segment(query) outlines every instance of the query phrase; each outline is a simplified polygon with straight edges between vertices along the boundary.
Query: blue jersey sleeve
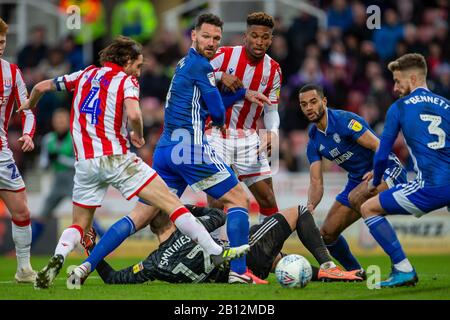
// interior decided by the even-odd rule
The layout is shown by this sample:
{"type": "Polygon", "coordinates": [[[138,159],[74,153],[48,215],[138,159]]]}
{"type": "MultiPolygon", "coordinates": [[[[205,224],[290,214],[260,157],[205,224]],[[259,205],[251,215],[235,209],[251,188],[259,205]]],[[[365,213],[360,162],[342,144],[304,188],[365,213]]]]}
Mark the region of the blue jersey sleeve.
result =
{"type": "Polygon", "coordinates": [[[244,99],[246,93],[246,89],[244,88],[240,88],[234,93],[230,91],[222,92],[221,93],[221,97],[224,105],[226,109],[230,108],[235,102],[240,100],[244,99]]]}
{"type": "Polygon", "coordinates": [[[213,91],[218,91],[216,86],[214,73],[211,65],[205,61],[201,60],[197,60],[195,64],[192,65],[189,71],[194,81],[194,83],[198,88],[202,94],[213,91]]]}
{"type": "Polygon", "coordinates": [[[199,89],[201,97],[204,102],[205,103],[212,120],[215,125],[223,125],[225,118],[225,109],[220,93],[215,84],[215,78],[213,70],[211,65],[204,61],[200,60],[194,65],[193,65],[190,71],[195,83],[196,87],[199,89]]]}
{"type": "Polygon", "coordinates": [[[387,167],[390,153],[393,145],[400,130],[399,113],[398,109],[397,104],[393,104],[388,111],[386,118],[384,129],[380,140],[380,144],[378,149],[374,157],[374,172],[373,185],[378,186],[381,182],[382,177],[387,167]]]}
{"type": "Polygon", "coordinates": [[[308,141],[307,150],[307,157],[310,164],[317,161],[321,161],[322,158],[320,154],[316,148],[314,144],[311,140],[311,137],[309,143],[308,141]]]}
{"type": "Polygon", "coordinates": [[[344,122],[342,123],[346,124],[344,128],[343,129],[345,135],[350,137],[355,141],[365,133],[368,129],[368,124],[361,118],[351,113],[346,113],[345,118],[346,118],[344,122]]]}

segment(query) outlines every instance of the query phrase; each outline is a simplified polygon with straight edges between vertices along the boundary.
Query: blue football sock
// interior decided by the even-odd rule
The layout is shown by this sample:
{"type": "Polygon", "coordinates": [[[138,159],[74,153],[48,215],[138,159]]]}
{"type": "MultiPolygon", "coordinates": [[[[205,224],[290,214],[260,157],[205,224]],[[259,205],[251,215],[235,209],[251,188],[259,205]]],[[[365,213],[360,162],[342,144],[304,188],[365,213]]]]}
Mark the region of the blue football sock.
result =
{"type": "Polygon", "coordinates": [[[349,246],[345,238],[341,234],[336,241],[326,246],[328,249],[333,258],[334,258],[347,270],[356,270],[362,268],[358,261],[353,255],[350,250],[349,246]]]}
{"type": "Polygon", "coordinates": [[[101,238],[102,238],[106,231],[104,229],[98,222],[97,219],[94,218],[93,221],[93,227],[96,231],[97,235],[101,238]]]}
{"type": "MultiPolygon", "coordinates": [[[[249,224],[248,209],[239,207],[229,208],[227,214],[227,234],[230,242],[230,246],[234,247],[246,244],[248,244],[249,230],[249,224]]],[[[231,270],[237,273],[242,274],[246,272],[246,259],[244,255],[243,257],[236,259],[232,260],[230,263],[231,270]]]]}
{"type": "Polygon", "coordinates": [[[99,262],[116,248],[127,238],[135,232],[135,226],[132,220],[127,216],[118,221],[107,230],[107,231],[97,244],[92,251],[90,255],[85,261],[90,263],[92,272],[96,267],[99,262]]]}
{"type": "Polygon", "coordinates": [[[396,235],[395,231],[388,221],[384,216],[373,216],[366,219],[365,222],[369,228],[370,232],[375,239],[378,243],[389,256],[393,264],[398,263],[407,258],[396,235]]]}
{"type": "Polygon", "coordinates": [[[33,221],[32,224],[32,244],[33,246],[38,239],[39,239],[43,232],[45,228],[45,224],[41,222],[37,221],[33,221]]]}

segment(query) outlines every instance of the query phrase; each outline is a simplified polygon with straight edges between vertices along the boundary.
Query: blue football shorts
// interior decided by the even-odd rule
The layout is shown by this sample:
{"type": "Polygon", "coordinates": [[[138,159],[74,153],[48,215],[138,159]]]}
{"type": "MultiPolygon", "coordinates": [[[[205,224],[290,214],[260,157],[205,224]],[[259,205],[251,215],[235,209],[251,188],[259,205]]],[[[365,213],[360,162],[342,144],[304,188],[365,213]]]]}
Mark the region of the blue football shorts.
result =
{"type": "Polygon", "coordinates": [[[393,188],[380,193],[379,198],[382,208],[389,214],[413,215],[419,217],[434,210],[447,206],[448,209],[450,205],[450,185],[431,187],[421,186],[424,184],[415,180],[405,184],[398,185],[393,188]]]}
{"type": "MultiPolygon", "coordinates": [[[[171,190],[181,197],[188,184],[195,192],[202,191],[216,199],[220,198],[239,183],[232,169],[218,156],[210,145],[204,143],[203,145],[183,146],[179,144],[170,146],[157,147],[154,154],[152,167],[165,182],[171,190]]],[[[141,198],[141,202],[146,203],[141,198]]]]}
{"type": "MultiPolygon", "coordinates": [[[[403,184],[407,182],[407,173],[401,164],[397,159],[391,159],[390,157],[389,166],[385,171],[383,175],[383,179],[387,184],[389,188],[393,188],[394,186],[399,184],[403,184]]],[[[353,180],[349,180],[343,190],[336,196],[336,200],[347,207],[351,208],[351,206],[348,197],[351,191],[359,185],[362,181],[353,180]]]]}

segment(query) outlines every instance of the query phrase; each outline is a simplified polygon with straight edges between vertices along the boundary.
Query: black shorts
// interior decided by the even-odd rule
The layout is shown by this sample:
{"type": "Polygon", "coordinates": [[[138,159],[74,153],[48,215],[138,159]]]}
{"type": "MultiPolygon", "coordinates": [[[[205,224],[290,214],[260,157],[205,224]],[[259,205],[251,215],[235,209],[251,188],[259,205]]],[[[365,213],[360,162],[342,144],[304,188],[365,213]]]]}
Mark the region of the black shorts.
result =
{"type": "Polygon", "coordinates": [[[250,228],[249,237],[250,251],[247,255],[247,265],[252,272],[258,277],[263,279],[267,278],[272,268],[273,261],[281,250],[286,240],[291,234],[292,232],[290,227],[283,215],[278,213],[266,218],[261,224],[255,225],[250,228]]]}

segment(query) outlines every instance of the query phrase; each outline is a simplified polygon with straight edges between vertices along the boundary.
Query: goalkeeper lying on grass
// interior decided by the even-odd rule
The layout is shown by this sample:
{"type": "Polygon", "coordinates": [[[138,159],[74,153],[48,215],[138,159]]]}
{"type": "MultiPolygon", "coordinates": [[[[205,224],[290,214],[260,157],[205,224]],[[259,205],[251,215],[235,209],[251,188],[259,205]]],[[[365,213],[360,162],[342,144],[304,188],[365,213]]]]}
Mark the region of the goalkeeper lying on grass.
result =
{"type": "MultiPolygon", "coordinates": [[[[151,231],[157,236],[159,243],[159,248],[151,253],[144,261],[116,272],[104,259],[99,263],[96,269],[103,281],[108,284],[134,284],[157,280],[175,283],[219,282],[224,283],[228,282],[229,268],[219,269],[212,264],[209,256],[202,248],[188,237],[177,230],[166,214],[157,214],[150,224],[151,231]]],[[[295,229],[301,241],[320,264],[319,268],[313,267],[313,280],[328,281],[360,281],[364,280],[353,272],[343,271],[333,263],[328,251],[324,244],[311,213],[302,205],[288,209],[266,218],[262,223],[251,227],[249,243],[251,248],[247,258],[248,267],[258,278],[265,279],[274,268],[283,255],[280,251],[286,239],[287,239],[295,229]]],[[[216,209],[191,206],[186,206],[210,233],[226,223],[226,216],[223,211],[216,209]]],[[[95,245],[95,229],[84,236],[83,244],[88,254],[95,245]]]]}

